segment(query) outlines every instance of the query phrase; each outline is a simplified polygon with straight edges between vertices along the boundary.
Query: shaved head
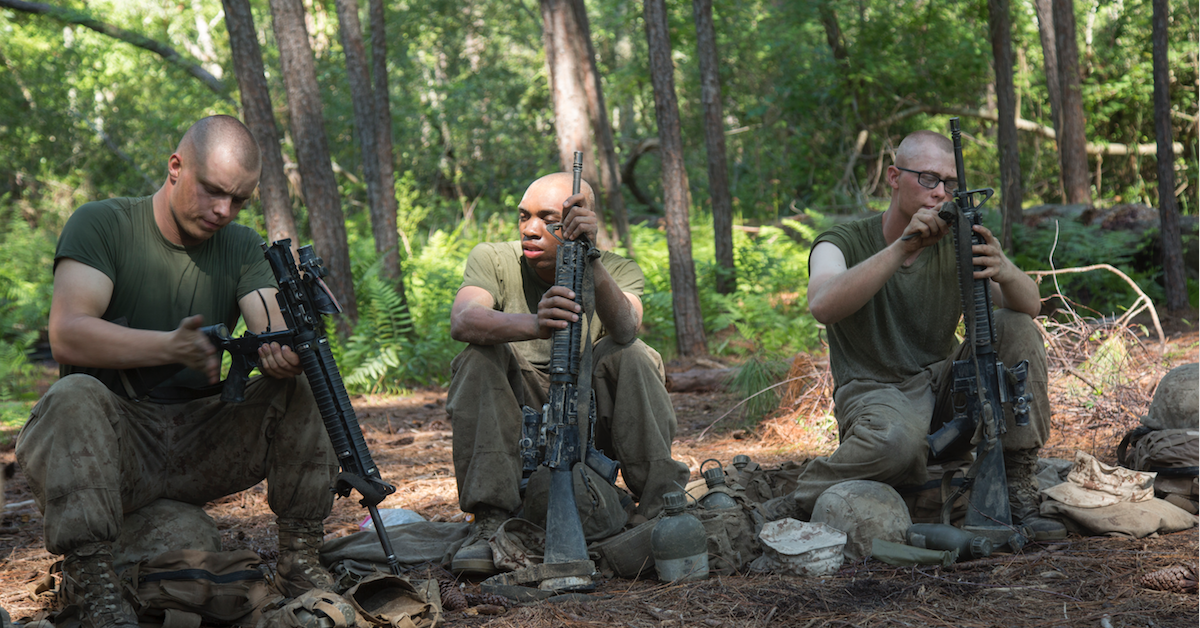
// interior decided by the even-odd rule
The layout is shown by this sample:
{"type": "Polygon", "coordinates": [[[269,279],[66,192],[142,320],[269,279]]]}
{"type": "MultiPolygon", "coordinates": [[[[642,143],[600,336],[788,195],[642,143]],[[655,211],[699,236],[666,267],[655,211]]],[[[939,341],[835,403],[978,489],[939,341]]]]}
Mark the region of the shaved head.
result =
{"type": "Polygon", "coordinates": [[[941,154],[952,155],[954,148],[950,139],[934,131],[921,130],[913,133],[904,138],[896,152],[895,164],[899,167],[922,169],[921,163],[932,157],[941,154]]]}
{"type": "MultiPolygon", "coordinates": [[[[573,173],[558,172],[546,175],[534,181],[527,189],[520,205],[525,206],[525,201],[537,192],[553,190],[558,190],[561,195],[561,200],[566,200],[571,194],[571,187],[573,183],[573,173]]],[[[589,183],[581,178],[581,185],[580,189],[586,196],[586,208],[595,209],[595,194],[589,183]]]]}
{"type": "Polygon", "coordinates": [[[180,155],[194,159],[197,164],[206,164],[221,151],[230,157],[245,171],[258,173],[261,169],[261,159],[259,147],[247,127],[236,118],[225,115],[217,115],[204,118],[193,124],[182,138],[176,151],[180,155]]]}

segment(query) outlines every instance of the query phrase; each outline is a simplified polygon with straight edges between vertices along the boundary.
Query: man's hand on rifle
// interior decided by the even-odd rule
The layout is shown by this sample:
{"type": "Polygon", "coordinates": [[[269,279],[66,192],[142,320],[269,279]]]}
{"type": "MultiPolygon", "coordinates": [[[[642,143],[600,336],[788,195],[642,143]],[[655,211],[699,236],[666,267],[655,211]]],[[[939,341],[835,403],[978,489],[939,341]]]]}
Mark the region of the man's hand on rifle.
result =
{"type": "Polygon", "coordinates": [[[938,214],[940,207],[922,207],[915,213],[901,236],[901,241],[907,252],[914,253],[919,250],[937,243],[950,232],[949,224],[940,218],[938,214]]]}
{"type": "Polygon", "coordinates": [[[258,369],[265,375],[278,379],[284,379],[296,376],[304,372],[299,357],[290,347],[274,342],[264,344],[258,348],[258,369]]]}
{"type": "Polygon", "coordinates": [[[588,206],[589,198],[585,191],[570,197],[563,202],[562,232],[558,235],[566,240],[576,240],[581,235],[586,235],[591,243],[595,244],[598,230],[598,219],[595,212],[588,206]]]}
{"type": "Polygon", "coordinates": [[[576,322],[579,318],[580,306],[574,301],[575,295],[573,291],[564,286],[552,286],[544,295],[538,305],[537,320],[539,338],[550,338],[554,331],[568,328],[569,322],[576,322]]]}
{"type": "Polygon", "coordinates": [[[186,367],[206,374],[211,385],[220,382],[221,357],[206,335],[200,331],[204,323],[203,315],[195,315],[183,319],[177,329],[171,332],[170,345],[174,363],[182,364],[186,367]]]}

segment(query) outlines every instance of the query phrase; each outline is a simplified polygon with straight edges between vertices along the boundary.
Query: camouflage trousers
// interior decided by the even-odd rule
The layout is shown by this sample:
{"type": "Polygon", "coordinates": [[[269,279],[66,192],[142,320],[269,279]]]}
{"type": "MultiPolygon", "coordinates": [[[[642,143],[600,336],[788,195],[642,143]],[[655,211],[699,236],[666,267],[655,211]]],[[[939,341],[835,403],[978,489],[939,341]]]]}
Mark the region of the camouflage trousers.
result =
{"type": "MultiPolygon", "coordinates": [[[[469,345],[455,358],[447,405],[453,428],[453,454],[460,506],[464,512],[474,512],[481,504],[512,512],[521,505],[519,485],[523,471],[519,447],[523,421],[522,404],[540,412],[548,397],[549,378],[505,344],[495,345],[469,345]]],[[[651,518],[661,510],[661,495],[686,485],[689,477],[688,466],[671,458],[671,445],[677,426],[674,410],[664,384],[665,373],[660,355],[639,339],[623,346],[606,337],[593,347],[593,384],[597,405],[595,447],[620,463],[625,484],[639,500],[637,512],[651,518]]],[[[586,417],[581,399],[580,419],[586,417]]]]}
{"type": "MultiPolygon", "coordinates": [[[[952,356],[899,383],[883,383],[856,379],[839,386],[834,395],[840,442],[838,449],[830,456],[813,459],[799,477],[794,496],[804,519],[808,521],[818,496],[831,486],[849,480],[873,480],[897,486],[925,483],[929,448],[925,437],[952,417],[950,398],[952,380],[950,368],[954,360],[965,357],[965,342],[952,356]]],[[[1025,390],[1031,397],[1028,426],[1017,426],[1009,408],[1004,409],[1007,432],[1001,437],[1005,451],[1038,449],[1047,441],[1051,428],[1046,355],[1042,337],[1032,317],[1002,308],[993,313],[997,335],[996,356],[1009,368],[1024,360],[1030,361],[1025,390]]]]}
{"type": "Polygon", "coordinates": [[[113,393],[92,376],[74,374],[57,381],[35,407],[17,439],[16,454],[44,518],[45,545],[49,551],[62,555],[85,543],[116,540],[125,515],[162,497],[198,505],[250,487],[264,479],[268,481],[268,504],[276,516],[321,521],[330,513],[333,496],[329,488],[338,464],[305,376],[282,380],[259,376],[248,383],[243,404],[226,404],[217,395],[172,405],[132,401],[113,393]]]}

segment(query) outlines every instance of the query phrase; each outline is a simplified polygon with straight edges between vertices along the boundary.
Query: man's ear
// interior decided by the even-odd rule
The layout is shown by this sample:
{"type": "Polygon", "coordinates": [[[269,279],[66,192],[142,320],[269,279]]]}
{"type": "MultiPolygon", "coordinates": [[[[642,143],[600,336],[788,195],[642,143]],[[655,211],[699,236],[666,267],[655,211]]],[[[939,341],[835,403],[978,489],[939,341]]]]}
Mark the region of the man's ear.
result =
{"type": "Polygon", "coordinates": [[[899,186],[899,177],[902,172],[893,165],[888,167],[886,174],[887,183],[893,190],[897,190],[899,186]]]}
{"type": "Polygon", "coordinates": [[[181,174],[182,166],[182,159],[176,152],[169,157],[167,166],[168,168],[168,176],[171,184],[176,184],[181,174]]]}

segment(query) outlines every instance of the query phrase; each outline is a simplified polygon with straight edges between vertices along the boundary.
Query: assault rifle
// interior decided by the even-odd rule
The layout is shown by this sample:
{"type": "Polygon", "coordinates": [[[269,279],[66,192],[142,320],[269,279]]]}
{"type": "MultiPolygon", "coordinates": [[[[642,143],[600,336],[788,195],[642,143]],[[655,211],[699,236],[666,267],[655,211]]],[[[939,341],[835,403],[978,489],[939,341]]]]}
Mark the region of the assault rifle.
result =
{"type": "Polygon", "coordinates": [[[299,267],[293,259],[288,238],[262,248],[279,284],[277,299],[287,330],[259,334],[247,333],[239,338],[232,338],[223,323],[202,329],[218,350],[231,352],[232,364],[222,390],[222,400],[231,403],[244,402],[244,392],[249,373],[257,364],[259,346],[271,342],[288,345],[299,357],[341,468],[331,489],[341,497],[348,497],[354,489],[362,495],[360,503],[368,509],[391,572],[400,576],[401,570],[378,510],[378,504],[395,491],[394,487],[382,479],[368,449],[336,363],[331,353],[324,327],[324,316],[341,311],[322,279],[326,270],[310,245],[298,249],[299,267]]]}
{"type": "Polygon", "coordinates": [[[944,207],[938,216],[952,226],[966,334],[966,355],[951,365],[953,418],[927,438],[932,456],[937,459],[961,439],[979,435],[975,461],[967,470],[963,486],[945,500],[942,515],[944,523],[949,523],[950,508],[960,493],[969,490],[968,505],[964,529],[989,538],[997,548],[1007,543],[1013,551],[1019,550],[1028,539],[1012,526],[1003,456],[1002,437],[1006,430],[1003,404],[1010,404],[1017,426],[1028,425],[1029,396],[1025,392],[1028,360],[1007,368],[995,354],[995,332],[989,279],[973,279],[974,271],[983,269],[972,264],[972,246],[984,244],[984,239],[972,227],[982,223],[982,205],[995,194],[991,188],[970,190],[967,185],[958,118],[950,118],[950,124],[956,164],[958,185],[954,192],[955,212],[944,207]],[[979,202],[975,202],[976,195],[984,195],[979,202]]]}
{"type": "MultiPolygon", "coordinates": [[[[583,327],[592,308],[591,261],[600,255],[584,235],[575,240],[564,240],[553,234],[560,241],[557,250],[555,285],[571,288],[581,309],[578,321],[569,322],[567,328],[553,331],[548,399],[541,414],[525,407],[521,448],[524,478],[543,465],[549,468],[551,476],[547,507],[546,538],[544,561],[547,577],[539,584],[542,590],[590,590],[595,587],[590,577],[596,568],[589,559],[583,530],[576,504],[572,471],[577,463],[584,462],[608,482],[614,482],[620,465],[594,448],[592,434],[596,417],[591,390],[591,338],[583,335],[583,327]],[[588,423],[586,446],[581,435],[579,411],[581,403],[587,410],[588,423]]],[[[582,168],[582,152],[575,151],[573,194],[579,194],[582,168]]]]}

